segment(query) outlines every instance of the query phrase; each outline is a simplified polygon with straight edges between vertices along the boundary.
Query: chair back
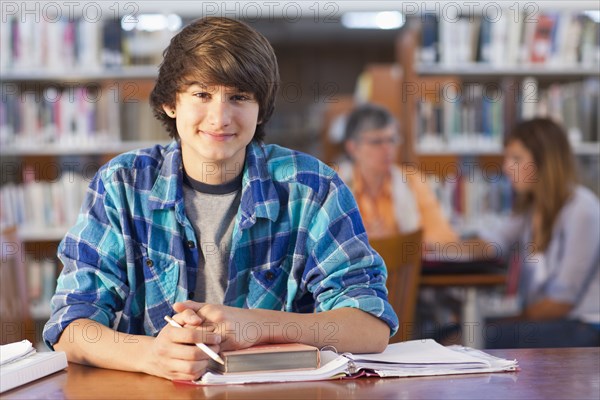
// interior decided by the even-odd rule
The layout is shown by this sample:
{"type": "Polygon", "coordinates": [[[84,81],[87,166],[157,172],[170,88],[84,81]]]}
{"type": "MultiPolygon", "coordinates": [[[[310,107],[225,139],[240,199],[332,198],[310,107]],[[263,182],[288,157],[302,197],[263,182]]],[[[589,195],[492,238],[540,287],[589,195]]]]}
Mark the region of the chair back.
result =
{"type": "Polygon", "coordinates": [[[408,234],[400,234],[387,238],[369,240],[370,244],[382,257],[387,267],[388,274],[387,283],[389,301],[398,316],[400,324],[398,333],[390,339],[390,344],[411,339],[413,335],[415,319],[415,310],[418,293],[421,269],[422,245],[422,229],[408,234]]]}
{"type": "Polygon", "coordinates": [[[30,317],[27,293],[25,264],[23,258],[25,251],[15,227],[1,229],[0,234],[0,319],[1,323],[0,336],[0,345],[27,339],[35,343],[35,333],[32,326],[33,322],[30,317]]]}

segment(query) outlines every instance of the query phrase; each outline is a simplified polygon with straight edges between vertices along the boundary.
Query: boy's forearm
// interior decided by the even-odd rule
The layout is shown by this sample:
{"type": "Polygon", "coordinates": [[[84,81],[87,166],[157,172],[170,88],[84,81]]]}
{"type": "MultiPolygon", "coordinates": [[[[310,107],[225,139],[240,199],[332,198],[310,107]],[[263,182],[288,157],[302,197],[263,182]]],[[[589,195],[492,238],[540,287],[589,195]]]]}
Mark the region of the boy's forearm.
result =
{"type": "Polygon", "coordinates": [[[325,346],[334,346],[338,352],[370,353],[383,351],[388,344],[390,331],[389,326],[377,318],[361,310],[352,308],[343,308],[334,310],[317,313],[304,314],[264,310],[251,310],[257,312],[263,326],[263,338],[267,338],[266,342],[279,343],[300,342],[321,348],[325,346]]]}
{"type": "Polygon", "coordinates": [[[54,347],[57,350],[67,352],[68,361],[98,367],[138,372],[146,372],[144,356],[150,343],[154,338],[147,336],[126,334],[118,332],[90,319],[78,319],[69,324],[54,347]]]}

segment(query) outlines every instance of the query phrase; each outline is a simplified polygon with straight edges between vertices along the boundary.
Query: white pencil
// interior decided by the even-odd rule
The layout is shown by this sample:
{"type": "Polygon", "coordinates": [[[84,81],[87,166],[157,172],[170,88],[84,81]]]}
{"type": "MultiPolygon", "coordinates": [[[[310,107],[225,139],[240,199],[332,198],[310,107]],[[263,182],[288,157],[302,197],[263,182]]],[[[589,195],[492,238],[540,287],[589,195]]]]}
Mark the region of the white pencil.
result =
{"type": "MultiPolygon", "coordinates": [[[[225,365],[225,364],[221,357],[211,349],[203,343],[195,343],[197,347],[198,347],[204,352],[212,359],[217,362],[223,365],[225,365]]],[[[165,316],[164,318],[170,325],[175,327],[182,328],[182,326],[170,317],[169,316],[165,316]]]]}

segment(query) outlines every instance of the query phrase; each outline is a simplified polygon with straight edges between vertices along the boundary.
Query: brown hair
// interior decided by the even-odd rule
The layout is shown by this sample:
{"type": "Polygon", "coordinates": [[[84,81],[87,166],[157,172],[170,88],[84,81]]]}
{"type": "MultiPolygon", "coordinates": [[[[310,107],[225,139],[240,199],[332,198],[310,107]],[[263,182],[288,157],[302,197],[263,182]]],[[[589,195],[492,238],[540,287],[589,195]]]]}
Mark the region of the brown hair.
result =
{"type": "Polygon", "coordinates": [[[561,209],[572,195],[577,178],[574,157],[565,130],[558,124],[547,118],[538,118],[518,123],[505,139],[505,146],[517,139],[532,155],[536,168],[537,176],[532,193],[525,195],[518,195],[514,205],[514,211],[518,213],[535,210],[541,215],[541,225],[539,231],[534,237],[538,250],[542,251],[546,249],[550,241],[555,220],[561,209]]]}
{"type": "Polygon", "coordinates": [[[261,141],[264,137],[264,126],[270,118],[274,110],[275,95],[279,86],[279,73],[276,57],[272,47],[264,36],[246,24],[232,19],[215,17],[209,17],[193,21],[174,37],[163,53],[163,58],[155,86],[150,96],[150,101],[155,117],[164,124],[171,137],[179,139],[175,119],[168,116],[163,109],[163,105],[175,107],[176,93],[182,91],[192,82],[200,82],[208,85],[215,84],[234,87],[242,91],[252,93],[259,104],[258,122],[253,140],[261,141]]]}

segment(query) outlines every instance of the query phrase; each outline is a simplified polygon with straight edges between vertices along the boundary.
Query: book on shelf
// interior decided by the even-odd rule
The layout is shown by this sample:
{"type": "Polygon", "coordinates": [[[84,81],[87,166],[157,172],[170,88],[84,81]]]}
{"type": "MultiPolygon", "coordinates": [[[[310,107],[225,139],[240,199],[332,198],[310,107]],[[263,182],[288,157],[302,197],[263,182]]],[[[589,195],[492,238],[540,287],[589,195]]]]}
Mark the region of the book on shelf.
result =
{"type": "Polygon", "coordinates": [[[540,117],[551,117],[565,126],[573,144],[594,142],[598,142],[598,108],[600,93],[600,79],[592,77],[576,81],[563,83],[555,83],[542,87],[535,77],[526,77],[521,80],[510,78],[502,78],[499,84],[477,83],[461,83],[454,78],[449,78],[442,82],[426,81],[423,85],[424,93],[417,103],[416,116],[417,148],[422,152],[441,150],[452,151],[501,151],[504,133],[519,120],[540,117]],[[437,96],[430,95],[437,90],[441,93],[437,96]]]}
{"type": "Polygon", "coordinates": [[[549,13],[542,13],[539,17],[534,31],[529,50],[530,60],[533,63],[544,63],[550,59],[551,53],[557,49],[556,40],[557,15],[549,13]]]}
{"type": "Polygon", "coordinates": [[[570,10],[552,11],[544,11],[532,15],[521,11],[517,12],[512,9],[505,9],[495,18],[489,15],[478,16],[472,15],[446,15],[442,19],[428,14],[421,17],[421,40],[418,59],[424,64],[431,64],[436,61],[445,66],[461,66],[467,63],[479,62],[496,67],[507,67],[519,65],[548,65],[569,67],[582,66],[588,67],[600,65],[600,55],[599,24],[583,13],[570,10]]]}
{"type": "Polygon", "coordinates": [[[438,20],[436,14],[424,14],[421,18],[422,23],[421,26],[421,41],[422,45],[420,53],[420,59],[423,64],[432,64],[439,61],[438,54],[439,39],[438,28],[438,20]]]}
{"type": "Polygon", "coordinates": [[[59,19],[51,21],[45,18],[37,20],[32,16],[23,18],[9,17],[2,24],[2,47],[0,47],[0,64],[4,70],[32,70],[44,68],[51,70],[58,71],[64,68],[96,69],[100,67],[99,58],[101,39],[99,29],[101,24],[83,19],[59,19]]]}
{"type": "Polygon", "coordinates": [[[473,230],[485,220],[482,216],[493,216],[504,215],[510,212],[512,204],[512,188],[507,178],[501,175],[500,171],[501,165],[496,166],[486,171],[472,165],[459,166],[459,174],[455,176],[450,176],[443,180],[437,176],[427,175],[427,183],[438,200],[446,217],[450,220],[455,229],[460,232],[467,232],[473,230]]]}
{"type": "Polygon", "coordinates": [[[95,21],[85,17],[72,16],[51,20],[30,15],[8,15],[0,26],[0,68],[3,73],[12,71],[37,73],[42,72],[95,72],[107,69],[118,69],[127,65],[157,65],[162,59],[162,51],[167,46],[172,35],[178,28],[170,25],[167,30],[158,29],[150,31],[135,29],[135,18],[131,15],[128,22],[129,26],[127,32],[123,28],[121,19],[104,19],[95,21]]]}
{"type": "Polygon", "coordinates": [[[29,91],[25,86],[12,82],[2,82],[2,89],[4,99],[0,106],[0,146],[29,145],[33,142],[40,144],[47,144],[51,143],[63,146],[79,146],[118,140],[119,128],[114,121],[119,121],[119,105],[114,100],[109,85],[79,85],[62,87],[47,86],[37,91],[29,91]]]}
{"type": "Polygon", "coordinates": [[[461,346],[445,347],[430,339],[403,342],[389,345],[383,353],[355,354],[346,353],[341,354],[328,350],[320,350],[321,365],[319,368],[300,371],[252,372],[233,374],[221,374],[213,372],[207,372],[198,381],[187,381],[179,383],[202,385],[245,384],[256,383],[314,381],[346,378],[354,379],[365,376],[388,377],[404,377],[506,372],[518,370],[518,362],[514,360],[507,360],[495,357],[481,351],[461,346]]]}
{"type": "Polygon", "coordinates": [[[261,371],[262,372],[288,370],[300,370],[315,369],[320,366],[319,349],[313,346],[297,343],[288,343],[286,344],[270,344],[254,346],[246,349],[229,351],[223,351],[220,355],[225,364],[221,364],[211,359],[209,362],[208,370],[225,374],[261,371]]]}
{"type": "Polygon", "coordinates": [[[62,352],[36,352],[31,343],[27,340],[8,344],[0,346],[0,394],[4,392],[62,370],[68,367],[66,353],[62,352]]]}
{"type": "MultiPolygon", "coordinates": [[[[80,174],[73,171],[66,171],[55,181],[42,181],[28,173],[24,174],[24,183],[20,184],[10,183],[5,184],[0,187],[0,222],[5,226],[14,226],[32,231],[46,231],[51,227],[66,227],[74,224],[85,195],[90,177],[85,178],[80,174]]],[[[86,174],[91,173],[91,168],[86,174]]],[[[95,167],[94,163],[89,166],[95,167]]]]}

